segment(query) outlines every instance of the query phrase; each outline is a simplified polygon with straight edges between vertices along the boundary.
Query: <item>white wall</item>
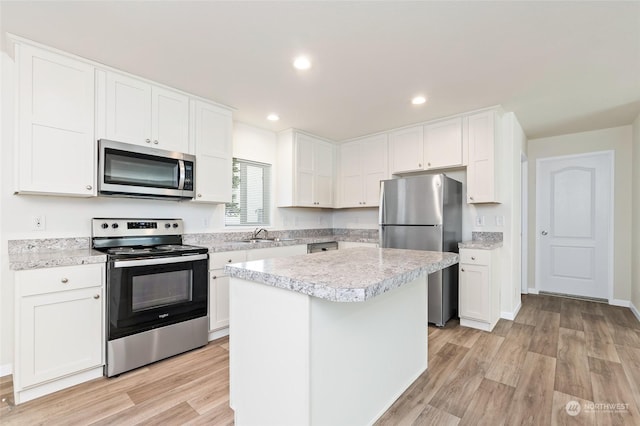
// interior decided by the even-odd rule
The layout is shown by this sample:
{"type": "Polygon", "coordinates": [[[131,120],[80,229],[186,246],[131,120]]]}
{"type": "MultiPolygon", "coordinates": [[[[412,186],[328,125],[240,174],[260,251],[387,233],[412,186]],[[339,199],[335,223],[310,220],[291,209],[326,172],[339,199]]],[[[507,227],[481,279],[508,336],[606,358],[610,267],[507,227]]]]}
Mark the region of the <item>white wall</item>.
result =
{"type": "MultiPolygon", "coordinates": [[[[631,301],[631,267],[632,263],[631,246],[632,204],[632,125],[619,127],[531,140],[528,141],[529,175],[529,197],[528,201],[529,215],[529,233],[531,237],[529,243],[529,282],[531,287],[535,281],[535,248],[536,222],[535,218],[536,206],[536,160],[542,158],[585,153],[608,150],[613,150],[615,155],[614,174],[614,244],[613,248],[614,264],[614,299],[621,301],[631,301]]],[[[638,223],[637,212],[635,218],[638,223]]]]}
{"type": "Polygon", "coordinates": [[[640,114],[633,123],[632,130],[632,162],[635,166],[632,173],[632,195],[633,199],[632,208],[632,250],[631,254],[632,272],[631,300],[636,310],[640,309],[640,114]]]}

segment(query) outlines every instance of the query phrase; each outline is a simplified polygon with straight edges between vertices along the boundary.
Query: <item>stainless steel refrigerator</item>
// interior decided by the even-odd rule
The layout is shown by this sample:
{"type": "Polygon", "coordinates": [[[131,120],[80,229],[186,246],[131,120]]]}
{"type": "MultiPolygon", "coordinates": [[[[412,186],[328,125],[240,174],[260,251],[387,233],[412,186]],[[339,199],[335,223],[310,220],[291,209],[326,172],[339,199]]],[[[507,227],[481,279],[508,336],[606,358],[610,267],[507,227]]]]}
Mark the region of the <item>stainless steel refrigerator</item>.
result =
{"type": "MultiPolygon", "coordinates": [[[[434,174],[381,181],[381,200],[379,212],[380,238],[380,246],[384,248],[394,248],[452,252],[458,252],[458,243],[462,237],[462,184],[457,181],[442,174],[434,174]]],[[[457,313],[458,297],[458,265],[453,266],[429,275],[428,282],[428,321],[438,326],[442,326],[457,313]]]]}

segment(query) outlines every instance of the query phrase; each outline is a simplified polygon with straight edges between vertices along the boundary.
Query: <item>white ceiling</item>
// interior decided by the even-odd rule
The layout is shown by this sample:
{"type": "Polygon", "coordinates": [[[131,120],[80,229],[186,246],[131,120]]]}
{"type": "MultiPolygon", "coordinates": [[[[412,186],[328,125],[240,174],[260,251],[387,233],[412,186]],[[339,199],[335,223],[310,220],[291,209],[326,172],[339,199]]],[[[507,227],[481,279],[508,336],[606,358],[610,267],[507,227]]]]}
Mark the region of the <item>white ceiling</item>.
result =
{"type": "Polygon", "coordinates": [[[235,120],[278,131],[292,126],[336,141],[497,104],[517,115],[528,137],[533,138],[628,124],[640,113],[640,2],[413,2],[391,1],[365,2],[243,2],[185,1],[163,2],[144,1],[0,2],[2,31],[6,31],[235,107],[235,120]],[[292,57],[304,52],[313,59],[313,68],[304,73],[291,68],[292,57]],[[428,95],[428,104],[418,107],[409,104],[410,97],[420,93],[428,95]],[[264,118],[273,111],[282,118],[275,125],[264,118]]]}

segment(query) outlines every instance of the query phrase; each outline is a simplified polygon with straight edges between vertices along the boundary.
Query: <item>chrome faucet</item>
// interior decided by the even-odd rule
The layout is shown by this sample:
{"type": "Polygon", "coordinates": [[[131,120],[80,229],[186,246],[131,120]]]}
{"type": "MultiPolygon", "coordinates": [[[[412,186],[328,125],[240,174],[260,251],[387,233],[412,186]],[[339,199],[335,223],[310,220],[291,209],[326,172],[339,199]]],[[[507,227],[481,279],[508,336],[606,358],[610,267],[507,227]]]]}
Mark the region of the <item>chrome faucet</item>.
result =
{"type": "Polygon", "coordinates": [[[264,239],[267,239],[268,237],[268,232],[266,229],[262,228],[256,228],[253,233],[252,238],[254,239],[258,239],[258,235],[262,232],[264,232],[264,239]]]}

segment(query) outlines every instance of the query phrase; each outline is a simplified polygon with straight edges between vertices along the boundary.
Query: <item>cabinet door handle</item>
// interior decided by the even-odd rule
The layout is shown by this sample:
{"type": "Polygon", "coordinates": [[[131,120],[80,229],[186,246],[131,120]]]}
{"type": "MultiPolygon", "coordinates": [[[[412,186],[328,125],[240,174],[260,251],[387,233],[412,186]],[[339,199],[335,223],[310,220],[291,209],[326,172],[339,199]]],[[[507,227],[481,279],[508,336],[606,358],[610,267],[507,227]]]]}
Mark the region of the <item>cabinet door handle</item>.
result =
{"type": "Polygon", "coordinates": [[[232,263],[232,259],[230,259],[229,258],[228,263],[232,263]]]}
{"type": "Polygon", "coordinates": [[[212,279],[215,279],[213,280],[217,279],[217,276],[212,276],[212,279]]]}
{"type": "Polygon", "coordinates": [[[199,198],[203,197],[202,196],[202,194],[198,193],[197,196],[199,198]]]}
{"type": "Polygon", "coordinates": [[[86,188],[88,190],[92,190],[92,186],[91,185],[87,185],[86,188]]]}
{"type": "Polygon", "coordinates": [[[149,144],[150,142],[151,144],[151,140],[149,139],[145,139],[145,142],[149,144]]]}
{"type": "Polygon", "coordinates": [[[476,260],[476,258],[472,256],[471,258],[472,260],[476,260]]]}
{"type": "Polygon", "coordinates": [[[544,236],[548,235],[548,232],[545,230],[544,230],[540,233],[544,236]]]}
{"type": "Polygon", "coordinates": [[[418,163],[418,167],[421,168],[422,166],[422,164],[420,163],[418,163]]]}
{"type": "Polygon", "coordinates": [[[469,199],[473,201],[475,199],[471,196],[469,196],[469,199]]]}
{"type": "Polygon", "coordinates": [[[430,167],[431,165],[431,163],[427,163],[427,166],[430,167]]]}
{"type": "Polygon", "coordinates": [[[61,281],[61,282],[65,284],[68,283],[69,279],[68,281],[68,278],[64,277],[66,278],[62,278],[61,281]]]}
{"type": "Polygon", "coordinates": [[[97,294],[93,296],[94,299],[98,299],[101,297],[99,296],[101,295],[97,294]]]}
{"type": "Polygon", "coordinates": [[[154,140],[153,143],[157,145],[159,143],[158,140],[154,140]]]}
{"type": "Polygon", "coordinates": [[[464,268],[461,268],[461,272],[464,272],[465,271],[464,268]]]}

